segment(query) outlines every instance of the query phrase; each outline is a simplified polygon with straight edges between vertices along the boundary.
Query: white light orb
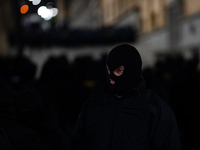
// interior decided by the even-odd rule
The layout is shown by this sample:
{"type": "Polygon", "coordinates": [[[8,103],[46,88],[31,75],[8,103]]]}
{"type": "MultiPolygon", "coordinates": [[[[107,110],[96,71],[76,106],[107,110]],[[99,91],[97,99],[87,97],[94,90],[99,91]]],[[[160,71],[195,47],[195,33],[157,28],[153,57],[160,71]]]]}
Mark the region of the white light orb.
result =
{"type": "Polygon", "coordinates": [[[34,5],[38,5],[41,1],[42,0],[32,0],[32,4],[34,5]]]}

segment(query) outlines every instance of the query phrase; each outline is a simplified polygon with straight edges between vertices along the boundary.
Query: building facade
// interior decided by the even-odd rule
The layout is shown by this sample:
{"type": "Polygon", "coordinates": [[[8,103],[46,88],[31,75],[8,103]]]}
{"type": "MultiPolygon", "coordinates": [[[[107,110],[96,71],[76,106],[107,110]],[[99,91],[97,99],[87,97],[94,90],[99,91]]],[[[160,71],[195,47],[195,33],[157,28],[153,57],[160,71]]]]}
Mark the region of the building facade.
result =
{"type": "Polygon", "coordinates": [[[70,0],[68,19],[69,27],[73,29],[98,29],[104,27],[109,27],[116,28],[128,26],[131,27],[136,28],[139,36],[137,40],[133,44],[139,49],[144,61],[144,64],[154,64],[155,56],[159,53],[166,53],[187,52],[195,48],[200,48],[200,7],[200,1],[198,0],[131,0],[70,0]]]}
{"type": "Polygon", "coordinates": [[[102,24],[102,21],[100,1],[98,0],[72,0],[70,4],[69,10],[69,14],[67,18],[68,22],[68,25],[70,29],[91,29],[95,30],[101,28],[102,24]]]}
{"type": "Polygon", "coordinates": [[[8,29],[13,28],[15,26],[15,22],[13,17],[12,14],[11,0],[6,0],[8,1],[1,1],[0,4],[0,21],[1,19],[0,26],[0,56],[7,57],[9,55],[9,51],[10,47],[8,43],[8,37],[7,33],[8,29]]]}

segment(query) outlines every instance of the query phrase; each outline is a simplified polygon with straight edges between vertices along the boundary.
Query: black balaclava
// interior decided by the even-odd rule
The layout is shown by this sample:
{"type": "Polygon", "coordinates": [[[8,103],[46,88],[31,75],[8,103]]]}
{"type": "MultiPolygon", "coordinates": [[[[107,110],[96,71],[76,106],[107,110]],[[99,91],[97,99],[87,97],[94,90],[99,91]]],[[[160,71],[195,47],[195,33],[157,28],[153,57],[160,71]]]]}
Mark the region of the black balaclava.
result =
{"type": "Polygon", "coordinates": [[[107,83],[111,91],[120,96],[124,95],[131,89],[137,85],[140,79],[141,73],[141,69],[142,63],[140,55],[136,48],[130,45],[126,44],[121,44],[121,45],[114,47],[109,53],[107,57],[106,63],[110,71],[110,76],[107,71],[106,75],[107,83]],[[113,72],[116,69],[121,66],[124,66],[124,71],[122,75],[120,76],[115,76],[113,72]],[[114,80],[115,82],[115,84],[114,85],[110,84],[110,79],[114,80]]]}

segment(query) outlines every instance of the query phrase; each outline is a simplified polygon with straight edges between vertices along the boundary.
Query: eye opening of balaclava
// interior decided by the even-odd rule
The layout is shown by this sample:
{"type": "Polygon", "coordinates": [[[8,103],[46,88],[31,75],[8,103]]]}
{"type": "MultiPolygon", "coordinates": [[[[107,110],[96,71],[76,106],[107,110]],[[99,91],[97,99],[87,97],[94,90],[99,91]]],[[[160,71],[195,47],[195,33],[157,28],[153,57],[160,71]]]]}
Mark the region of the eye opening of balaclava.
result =
{"type": "Polygon", "coordinates": [[[122,44],[113,48],[109,53],[106,60],[106,63],[110,71],[110,76],[107,71],[106,75],[107,83],[111,91],[120,96],[126,94],[129,90],[137,85],[139,81],[141,75],[141,71],[142,61],[139,53],[136,48],[130,45],[126,44],[122,44]],[[118,76],[114,75],[113,71],[119,67],[121,66],[124,66],[124,71],[122,75],[120,76],[118,76]],[[115,82],[115,84],[110,84],[110,79],[114,80],[115,82]]]}

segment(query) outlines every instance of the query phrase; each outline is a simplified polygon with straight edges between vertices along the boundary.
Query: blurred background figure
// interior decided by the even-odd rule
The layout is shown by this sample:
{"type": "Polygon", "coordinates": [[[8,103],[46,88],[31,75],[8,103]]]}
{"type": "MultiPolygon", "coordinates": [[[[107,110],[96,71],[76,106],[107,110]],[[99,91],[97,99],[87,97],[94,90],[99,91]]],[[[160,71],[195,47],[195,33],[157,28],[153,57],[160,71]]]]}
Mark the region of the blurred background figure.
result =
{"type": "Polygon", "coordinates": [[[21,149],[25,150],[28,149],[37,150],[35,149],[44,150],[44,147],[37,133],[30,129],[20,124],[17,117],[18,110],[17,105],[17,100],[14,92],[12,88],[6,80],[2,78],[0,78],[0,131],[1,142],[6,142],[0,145],[1,150],[2,149],[14,150],[21,149]]]}
{"type": "Polygon", "coordinates": [[[183,150],[199,149],[198,141],[200,140],[198,136],[200,123],[199,118],[200,114],[198,101],[199,97],[199,78],[200,68],[199,64],[200,36],[200,0],[144,0],[140,1],[134,0],[45,0],[0,0],[0,76],[4,78],[13,88],[18,98],[17,103],[17,118],[20,124],[36,132],[46,149],[67,148],[70,137],[71,130],[74,126],[82,104],[90,95],[101,87],[105,82],[105,59],[108,52],[111,48],[121,43],[128,43],[138,48],[143,61],[143,76],[147,83],[147,87],[155,92],[167,102],[173,109],[177,118],[180,132],[180,137],[183,150]]]}

